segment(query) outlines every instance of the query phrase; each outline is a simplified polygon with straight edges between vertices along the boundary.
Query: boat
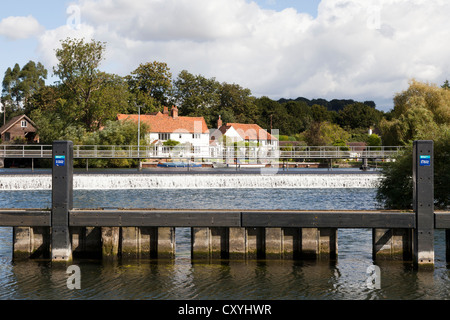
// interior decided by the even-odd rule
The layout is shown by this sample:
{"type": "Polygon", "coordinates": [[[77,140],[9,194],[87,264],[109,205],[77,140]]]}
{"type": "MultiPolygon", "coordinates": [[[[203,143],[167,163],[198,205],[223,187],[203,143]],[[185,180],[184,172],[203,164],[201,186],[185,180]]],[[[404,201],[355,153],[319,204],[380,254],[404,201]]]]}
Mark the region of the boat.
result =
{"type": "Polygon", "coordinates": [[[186,162],[176,161],[178,162],[159,162],[157,166],[158,167],[172,168],[177,167],[202,167],[202,164],[200,163],[186,162]]]}

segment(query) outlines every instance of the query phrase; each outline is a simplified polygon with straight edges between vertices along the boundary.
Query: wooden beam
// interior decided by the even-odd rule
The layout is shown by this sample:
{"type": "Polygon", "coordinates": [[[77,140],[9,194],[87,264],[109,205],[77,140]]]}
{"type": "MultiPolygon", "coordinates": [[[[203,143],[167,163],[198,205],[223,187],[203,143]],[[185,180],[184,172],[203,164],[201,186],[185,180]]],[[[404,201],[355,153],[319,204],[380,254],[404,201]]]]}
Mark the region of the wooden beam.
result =
{"type": "Polygon", "coordinates": [[[27,227],[50,227],[51,219],[51,210],[33,209],[0,209],[0,227],[18,227],[22,226],[27,227]]]}
{"type": "Polygon", "coordinates": [[[277,211],[268,211],[264,212],[242,212],[242,227],[294,227],[317,228],[415,228],[415,217],[413,212],[389,211],[295,211],[289,212],[285,211],[281,212],[277,211]]]}
{"type": "Polygon", "coordinates": [[[241,218],[240,212],[234,211],[226,212],[213,210],[209,211],[195,210],[70,210],[69,226],[107,226],[138,227],[142,226],[165,227],[239,227],[241,218]]]}

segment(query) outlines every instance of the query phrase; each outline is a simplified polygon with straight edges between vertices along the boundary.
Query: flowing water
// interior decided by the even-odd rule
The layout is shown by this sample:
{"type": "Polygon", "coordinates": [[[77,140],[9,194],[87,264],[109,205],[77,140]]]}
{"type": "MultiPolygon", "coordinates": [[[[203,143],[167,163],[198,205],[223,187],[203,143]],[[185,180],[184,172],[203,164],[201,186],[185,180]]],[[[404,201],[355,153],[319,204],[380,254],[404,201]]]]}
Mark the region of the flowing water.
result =
{"type": "MultiPolygon", "coordinates": [[[[128,299],[168,300],[195,299],[222,300],[245,299],[294,300],[317,299],[321,300],[388,299],[417,300],[450,298],[450,273],[445,260],[445,233],[441,230],[435,230],[436,259],[434,272],[416,272],[409,263],[395,262],[376,263],[380,270],[380,287],[374,287],[369,272],[375,264],[372,258],[371,229],[338,229],[338,258],[335,262],[290,261],[234,261],[192,262],[190,258],[190,228],[176,228],[176,258],[172,261],[146,261],[123,262],[73,261],[81,270],[81,289],[71,290],[67,287],[68,274],[66,268],[53,265],[46,261],[12,262],[12,228],[0,228],[0,299],[128,299]]],[[[141,189],[74,190],[74,208],[118,207],[123,208],[191,208],[276,209],[301,209],[305,210],[324,209],[377,209],[378,204],[375,200],[376,189],[372,188],[187,188],[141,189]]],[[[43,208],[51,206],[51,192],[47,190],[0,191],[0,208],[43,208]]]]}

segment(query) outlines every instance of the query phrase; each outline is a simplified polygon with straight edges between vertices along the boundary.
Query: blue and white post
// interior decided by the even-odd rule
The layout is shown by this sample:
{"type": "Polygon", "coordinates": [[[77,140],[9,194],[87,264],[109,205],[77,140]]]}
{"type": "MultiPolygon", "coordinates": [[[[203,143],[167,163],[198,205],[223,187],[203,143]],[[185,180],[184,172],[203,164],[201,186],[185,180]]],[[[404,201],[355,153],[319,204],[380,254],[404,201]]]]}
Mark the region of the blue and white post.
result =
{"type": "Polygon", "coordinates": [[[414,262],[417,267],[429,267],[433,268],[434,264],[434,173],[434,160],[433,141],[414,141],[413,146],[413,208],[416,214],[416,227],[414,231],[414,262]]]}
{"type": "Polygon", "coordinates": [[[51,225],[51,257],[52,261],[68,261],[72,260],[72,252],[69,228],[69,210],[73,209],[73,141],[54,141],[52,151],[52,202],[51,225]]]}

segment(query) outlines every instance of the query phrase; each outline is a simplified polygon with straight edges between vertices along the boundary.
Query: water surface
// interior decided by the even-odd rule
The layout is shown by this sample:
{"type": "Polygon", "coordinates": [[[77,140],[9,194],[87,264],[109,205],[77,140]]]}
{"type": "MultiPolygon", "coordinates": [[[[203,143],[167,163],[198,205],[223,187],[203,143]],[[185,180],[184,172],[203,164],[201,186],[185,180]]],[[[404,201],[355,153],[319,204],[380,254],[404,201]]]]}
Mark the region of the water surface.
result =
{"type": "MultiPolygon", "coordinates": [[[[291,300],[320,299],[346,300],[352,299],[398,299],[407,300],[450,299],[450,274],[445,261],[445,249],[444,232],[438,229],[435,234],[436,263],[434,272],[418,273],[409,264],[399,262],[377,263],[381,271],[381,286],[378,290],[368,283],[368,268],[374,265],[372,258],[371,229],[338,229],[338,259],[334,262],[289,261],[234,261],[192,262],[190,258],[190,228],[176,228],[176,258],[172,261],[151,261],[147,260],[110,263],[94,261],[73,261],[81,268],[81,290],[69,290],[66,283],[68,276],[65,267],[57,267],[45,261],[11,262],[12,228],[0,228],[0,299],[136,299],[161,300],[198,299],[219,300],[248,299],[291,300]]],[[[74,190],[74,208],[118,207],[123,208],[177,208],[284,209],[315,210],[325,209],[368,210],[377,209],[378,205],[375,199],[376,189],[197,189],[189,190],[162,189],[158,190],[74,190]]],[[[45,208],[51,205],[51,191],[1,191],[0,196],[0,207],[29,208],[45,208]]]]}

